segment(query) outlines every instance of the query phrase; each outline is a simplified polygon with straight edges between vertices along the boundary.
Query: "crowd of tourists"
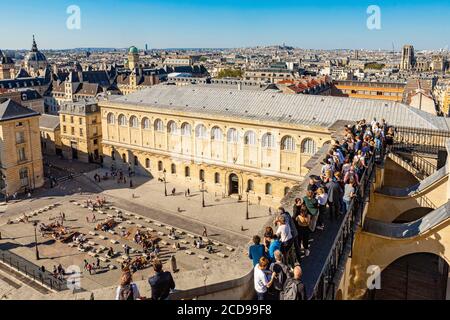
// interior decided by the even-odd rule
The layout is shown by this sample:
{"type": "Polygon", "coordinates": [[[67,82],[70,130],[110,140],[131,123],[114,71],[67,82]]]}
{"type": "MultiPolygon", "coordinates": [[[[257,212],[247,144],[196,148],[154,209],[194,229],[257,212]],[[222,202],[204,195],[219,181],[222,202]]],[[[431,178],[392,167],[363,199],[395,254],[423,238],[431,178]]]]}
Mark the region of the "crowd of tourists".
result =
{"type": "Polygon", "coordinates": [[[258,236],[253,236],[253,244],[249,249],[249,258],[253,260],[254,270],[254,285],[258,300],[302,300],[306,298],[306,289],[301,279],[302,273],[301,265],[305,258],[311,254],[309,245],[311,233],[326,232],[326,219],[331,223],[337,221],[349,211],[364,173],[373,157],[380,155],[385,148],[389,149],[393,142],[393,128],[389,126],[383,118],[379,123],[375,118],[370,122],[363,120],[344,126],[343,139],[332,141],[331,148],[323,159],[320,175],[311,175],[304,196],[295,199],[291,214],[282,207],[278,209],[272,226],[266,226],[263,240],[258,236]]]}

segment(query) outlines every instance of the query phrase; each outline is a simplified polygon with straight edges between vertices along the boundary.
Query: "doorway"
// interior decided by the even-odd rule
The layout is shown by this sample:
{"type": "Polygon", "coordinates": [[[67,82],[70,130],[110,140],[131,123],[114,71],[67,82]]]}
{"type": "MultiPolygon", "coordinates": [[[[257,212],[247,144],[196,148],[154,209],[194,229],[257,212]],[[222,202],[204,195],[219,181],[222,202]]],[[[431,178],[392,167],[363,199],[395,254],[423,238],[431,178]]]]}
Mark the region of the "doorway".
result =
{"type": "Polygon", "coordinates": [[[237,175],[233,173],[234,174],[230,174],[229,179],[229,195],[236,194],[240,193],[239,192],[239,179],[237,175]]]}

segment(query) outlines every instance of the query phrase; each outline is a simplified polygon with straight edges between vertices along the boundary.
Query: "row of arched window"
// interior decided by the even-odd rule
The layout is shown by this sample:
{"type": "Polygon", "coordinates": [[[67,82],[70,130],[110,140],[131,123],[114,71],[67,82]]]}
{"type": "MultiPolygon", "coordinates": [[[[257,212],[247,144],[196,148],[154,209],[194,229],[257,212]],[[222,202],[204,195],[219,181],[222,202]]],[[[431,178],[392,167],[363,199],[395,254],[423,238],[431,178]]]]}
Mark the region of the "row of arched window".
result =
{"type": "MultiPolygon", "coordinates": [[[[180,131],[175,121],[169,121],[167,125],[167,133],[174,135],[180,134],[183,136],[191,136],[192,128],[190,124],[185,122],[181,126],[180,131]]],[[[301,152],[307,154],[314,154],[317,148],[314,140],[310,138],[305,138],[301,144],[301,152]]],[[[292,151],[296,151],[296,146],[295,139],[291,136],[287,135],[282,138],[281,143],[281,150],[292,151]]],[[[129,123],[122,113],[118,118],[118,124],[121,126],[129,126],[133,128],[139,128],[139,122],[137,116],[131,116],[129,123]]],[[[271,133],[267,133],[262,136],[261,144],[263,148],[275,148],[276,146],[275,136],[271,133]]],[[[230,128],[227,133],[227,143],[239,143],[240,139],[238,131],[234,128],[230,128]]],[[[197,139],[208,139],[207,128],[202,124],[198,124],[195,129],[195,135],[197,139]]],[[[222,141],[224,136],[221,128],[216,126],[211,129],[210,139],[213,141],[222,141]]],[[[256,145],[256,133],[253,131],[248,131],[244,134],[243,141],[245,145],[256,145]]],[[[164,132],[164,125],[162,119],[156,119],[153,125],[155,132],[164,132]]],[[[150,120],[147,118],[143,118],[141,122],[141,127],[146,130],[150,130],[150,120]]],[[[107,117],[108,124],[115,124],[115,117],[113,113],[109,113],[107,117]]]]}
{"type": "MultiPolygon", "coordinates": [[[[21,180],[26,180],[21,183],[25,186],[28,182],[28,172],[26,168],[20,171],[20,176],[21,180]]],[[[247,188],[246,190],[250,191],[254,191],[254,181],[250,178],[247,182],[247,188]]],[[[270,183],[266,183],[265,188],[265,195],[272,195],[272,186],[270,183]]],[[[214,175],[214,183],[217,184],[221,183],[221,175],[217,171],[214,175]]],[[[199,181],[205,181],[205,172],[202,168],[199,171],[199,181]]],[[[184,172],[185,177],[191,177],[190,167],[185,165],[184,172]]],[[[170,169],[171,174],[177,174],[177,169],[176,164],[172,163],[171,166],[171,171],[170,169]]],[[[162,172],[164,170],[164,166],[162,161],[158,161],[158,171],[162,172]]],[[[150,169],[150,159],[146,157],[145,162],[145,168],[150,169]]],[[[137,166],[139,165],[138,158],[134,155],[134,165],[137,166]]],[[[127,161],[126,155],[124,152],[122,155],[122,161],[126,163],[127,161]]],[[[285,196],[289,190],[287,186],[284,190],[285,196]]],[[[112,155],[113,160],[115,160],[115,153],[113,150],[112,155]]]]}

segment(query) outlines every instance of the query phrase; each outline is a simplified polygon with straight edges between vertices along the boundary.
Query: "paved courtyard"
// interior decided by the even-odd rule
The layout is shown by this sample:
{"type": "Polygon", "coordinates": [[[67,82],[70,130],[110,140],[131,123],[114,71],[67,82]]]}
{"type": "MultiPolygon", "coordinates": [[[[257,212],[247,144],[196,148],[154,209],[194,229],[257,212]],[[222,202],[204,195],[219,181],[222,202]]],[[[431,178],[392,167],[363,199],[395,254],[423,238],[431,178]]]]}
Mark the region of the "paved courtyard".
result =
{"type": "MultiPolygon", "coordinates": [[[[82,269],[81,287],[86,290],[90,290],[115,285],[120,277],[120,267],[124,254],[123,243],[128,245],[133,249],[130,258],[142,256],[142,247],[132,241],[130,236],[126,238],[119,235],[122,229],[134,234],[136,230],[149,231],[153,235],[161,239],[159,243],[161,249],[160,258],[169,270],[168,260],[173,254],[176,258],[179,271],[175,276],[182,277],[183,272],[201,269],[209,261],[226,259],[235,248],[226,244],[211,240],[215,252],[210,254],[204,248],[198,249],[193,246],[193,237],[199,236],[176,226],[177,240],[168,239],[168,230],[171,226],[122,209],[116,206],[106,206],[110,209],[100,209],[100,211],[92,211],[86,207],[82,199],[79,200],[65,201],[50,209],[42,208],[27,212],[28,222],[20,221],[25,217],[22,213],[11,216],[7,219],[13,224],[1,224],[0,229],[2,236],[0,246],[1,250],[8,250],[34,263],[39,266],[43,265],[46,269],[51,271],[54,265],[62,264],[66,268],[72,265],[78,266],[82,269]],[[79,232],[87,235],[89,243],[93,247],[87,252],[80,252],[76,246],[72,247],[48,237],[43,237],[38,233],[39,252],[41,259],[36,262],[34,246],[34,228],[31,222],[36,221],[48,224],[54,221],[64,211],[66,218],[65,226],[72,232],[79,232]],[[122,220],[111,232],[94,231],[94,227],[98,223],[109,219],[122,220]],[[90,262],[94,262],[98,256],[103,260],[101,264],[102,268],[92,275],[83,270],[83,262],[85,258],[90,262]],[[115,258],[107,259],[103,248],[112,247],[117,254],[115,258]],[[175,250],[172,246],[176,241],[181,245],[181,250],[175,250]],[[94,214],[96,218],[96,222],[87,222],[87,218],[92,221],[94,214]],[[119,211],[124,219],[117,218],[119,211]],[[114,266],[113,270],[109,269],[109,265],[114,266]]],[[[153,274],[153,270],[148,267],[133,274],[135,280],[143,280],[153,274]]]]}
{"type": "MultiPolygon", "coordinates": [[[[270,218],[269,213],[269,208],[255,203],[249,203],[249,220],[246,219],[246,205],[245,197],[239,202],[237,197],[224,197],[220,194],[204,192],[205,208],[202,207],[202,200],[201,185],[194,183],[187,186],[171,182],[168,177],[167,187],[168,197],[165,196],[164,183],[157,180],[141,176],[126,177],[127,182],[118,184],[116,179],[101,180],[100,184],[93,180],[96,173],[102,176],[110,170],[99,169],[85,174],[104,191],[103,194],[119,201],[137,206],[142,206],[150,208],[156,208],[164,213],[189,219],[190,221],[220,230],[225,234],[244,240],[250,241],[253,235],[259,233],[270,218]],[[185,196],[185,192],[189,186],[191,196],[185,196]],[[134,187],[130,188],[129,183],[130,178],[134,187]],[[177,192],[172,196],[172,188],[177,192]]],[[[274,207],[270,211],[275,212],[274,207]]]]}
{"type": "MultiPolygon", "coordinates": [[[[169,259],[173,254],[176,258],[179,271],[173,275],[177,283],[186,288],[196,285],[199,280],[207,271],[209,281],[219,281],[226,278],[231,279],[247,269],[225,268],[217,276],[212,270],[228,265],[221,262],[231,259],[233,265],[241,265],[241,261],[247,263],[246,248],[253,235],[259,232],[272,218],[269,214],[269,208],[253,203],[249,204],[249,220],[246,219],[246,202],[233,197],[224,197],[206,191],[204,194],[206,206],[202,208],[202,196],[199,185],[190,185],[190,196],[184,196],[187,187],[167,181],[168,197],[164,193],[164,183],[141,176],[130,177],[134,186],[130,187],[128,175],[126,184],[110,179],[96,183],[93,176],[97,173],[102,177],[107,170],[101,168],[77,174],[78,162],[67,163],[67,172],[76,173],[73,180],[62,179],[54,188],[42,188],[34,192],[31,199],[22,198],[0,205],[0,231],[2,235],[0,242],[0,249],[9,250],[37,265],[42,266],[51,271],[54,265],[62,264],[64,268],[75,264],[82,269],[81,281],[82,288],[89,291],[117,285],[120,275],[120,265],[124,250],[122,245],[126,243],[136,251],[129,256],[133,258],[142,255],[142,248],[129,238],[125,239],[120,235],[121,227],[133,234],[139,229],[150,232],[161,239],[161,257],[166,269],[170,269],[169,259]],[[36,261],[34,247],[34,228],[32,223],[35,219],[49,225],[62,211],[66,216],[65,224],[70,230],[86,234],[92,245],[90,252],[81,252],[77,248],[48,237],[43,237],[38,233],[40,260],[36,261]],[[117,211],[122,211],[124,221],[114,228],[114,233],[94,231],[95,223],[87,222],[86,217],[92,220],[92,213],[96,216],[97,222],[117,218],[117,211]],[[193,238],[203,234],[203,228],[207,228],[208,238],[213,244],[214,253],[208,254],[205,248],[197,249],[192,246],[193,238]],[[83,206],[88,199],[95,200],[97,196],[106,199],[109,209],[100,209],[104,213],[94,212],[83,206]],[[96,260],[100,256],[102,269],[91,275],[82,268],[85,259],[92,263],[96,260]],[[180,250],[175,250],[172,246],[174,241],[168,238],[168,227],[173,227],[178,231],[180,250]],[[117,254],[113,259],[107,259],[102,247],[112,247],[117,254]],[[28,217],[28,223],[19,221],[25,213],[28,217]],[[47,210],[43,209],[54,204],[59,205],[47,210]],[[173,188],[177,189],[175,195],[171,194],[173,188]],[[116,267],[110,270],[109,265],[116,267]],[[118,241],[113,244],[111,240],[118,241]]],[[[27,285],[11,276],[7,271],[0,270],[0,295],[23,294],[28,291],[38,293],[27,285]]],[[[143,281],[153,274],[153,269],[149,266],[135,273],[134,281],[143,281]]]]}

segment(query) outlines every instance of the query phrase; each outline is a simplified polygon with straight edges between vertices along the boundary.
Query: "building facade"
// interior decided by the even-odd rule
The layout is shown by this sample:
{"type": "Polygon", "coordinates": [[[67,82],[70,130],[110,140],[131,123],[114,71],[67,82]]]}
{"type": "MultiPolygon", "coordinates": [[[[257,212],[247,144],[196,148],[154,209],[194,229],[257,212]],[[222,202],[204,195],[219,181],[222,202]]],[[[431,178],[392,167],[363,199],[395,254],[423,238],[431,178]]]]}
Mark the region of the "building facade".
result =
{"type": "Polygon", "coordinates": [[[0,186],[3,196],[7,194],[11,195],[17,192],[23,192],[41,187],[44,183],[44,177],[42,157],[39,130],[39,113],[25,107],[10,99],[0,98],[0,167],[2,178],[2,185],[0,186]]]}
{"type": "Polygon", "coordinates": [[[405,83],[397,83],[358,81],[346,81],[340,80],[333,83],[332,95],[337,96],[341,96],[354,98],[371,99],[381,100],[398,101],[396,102],[402,101],[404,92],[406,85],[405,83]]]}
{"type": "Polygon", "coordinates": [[[212,113],[182,112],[148,106],[143,107],[142,103],[125,103],[114,100],[100,102],[101,109],[103,138],[102,142],[105,165],[126,169],[130,167],[132,171],[155,178],[163,178],[165,173],[167,181],[177,182],[193,189],[200,188],[203,180],[205,189],[218,195],[244,197],[248,189],[250,201],[273,206],[277,205],[290,188],[302,180],[309,170],[303,166],[330,137],[329,131],[324,128],[296,125],[286,125],[269,121],[253,120],[246,120],[230,116],[216,116],[212,113]]]}
{"type": "Polygon", "coordinates": [[[90,101],[79,101],[77,102],[70,102],[62,105],[59,113],[61,132],[61,145],[63,157],[67,159],[77,159],[83,162],[102,162],[102,150],[101,146],[102,140],[102,133],[100,111],[96,102],[90,101]]]}

